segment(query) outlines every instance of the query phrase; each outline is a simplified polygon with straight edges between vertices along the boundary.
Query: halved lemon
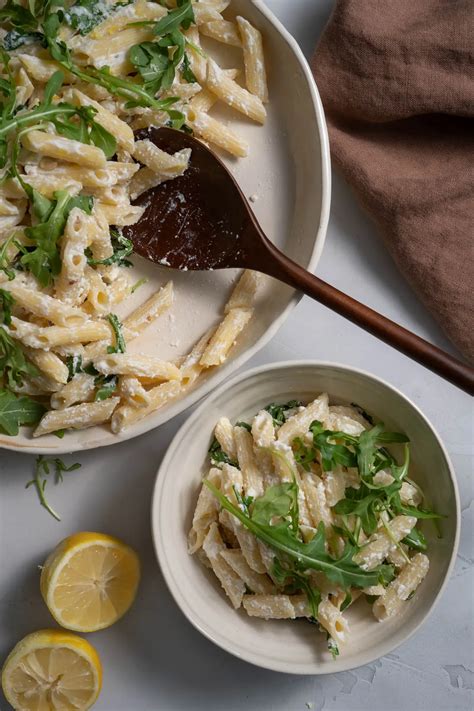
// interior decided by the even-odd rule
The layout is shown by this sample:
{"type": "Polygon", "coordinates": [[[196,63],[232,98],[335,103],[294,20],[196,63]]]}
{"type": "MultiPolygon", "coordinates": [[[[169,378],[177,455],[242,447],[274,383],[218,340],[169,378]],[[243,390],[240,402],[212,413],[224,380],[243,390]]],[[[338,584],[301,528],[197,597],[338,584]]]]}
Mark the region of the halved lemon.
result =
{"type": "Polygon", "coordinates": [[[92,632],[110,626],[126,613],[135,598],[140,576],[139,560],[134,550],[118,539],[102,533],[81,532],[64,539],[54,550],[45,562],[41,575],[40,586],[42,595],[52,615],[59,624],[68,629],[83,632],[92,632]]]}
{"type": "Polygon", "coordinates": [[[15,646],[5,662],[2,672],[2,686],[6,699],[16,711],[84,711],[94,704],[101,690],[102,678],[102,669],[100,660],[96,651],[89,642],[76,635],[59,630],[41,630],[28,635],[15,646]]]}

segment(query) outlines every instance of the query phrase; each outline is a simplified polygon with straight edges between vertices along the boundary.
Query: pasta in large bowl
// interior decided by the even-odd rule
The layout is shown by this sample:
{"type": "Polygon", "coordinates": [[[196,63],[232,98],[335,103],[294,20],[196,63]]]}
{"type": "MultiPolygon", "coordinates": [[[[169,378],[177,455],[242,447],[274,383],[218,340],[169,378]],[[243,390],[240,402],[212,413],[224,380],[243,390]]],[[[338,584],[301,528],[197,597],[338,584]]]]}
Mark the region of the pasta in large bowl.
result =
{"type": "Polygon", "coordinates": [[[165,154],[147,138],[147,127],[164,125],[195,134],[227,159],[268,234],[300,263],[313,268],[321,251],[329,213],[329,161],[324,119],[317,92],[299,48],[258,0],[186,0],[157,3],[143,0],[20,4],[9,0],[0,11],[0,109],[0,446],[40,452],[71,451],[110,444],[156,427],[209,391],[270,338],[298,298],[292,290],[250,272],[182,273],[151,265],[135,255],[123,229],[138,221],[146,208],[146,192],[161,182],[178,178],[189,167],[190,149],[165,154]]]}
{"type": "Polygon", "coordinates": [[[317,674],[347,669],[366,663],[392,650],[414,632],[430,612],[443,587],[454,560],[457,545],[459,509],[455,479],[447,456],[435,432],[420,412],[396,390],[369,375],[343,366],[312,363],[284,363],[260,368],[242,376],[210,396],[181,429],[165,457],[157,479],[152,514],[155,544],[162,572],[179,606],[194,625],[219,646],[253,663],[280,671],[317,674]]]}

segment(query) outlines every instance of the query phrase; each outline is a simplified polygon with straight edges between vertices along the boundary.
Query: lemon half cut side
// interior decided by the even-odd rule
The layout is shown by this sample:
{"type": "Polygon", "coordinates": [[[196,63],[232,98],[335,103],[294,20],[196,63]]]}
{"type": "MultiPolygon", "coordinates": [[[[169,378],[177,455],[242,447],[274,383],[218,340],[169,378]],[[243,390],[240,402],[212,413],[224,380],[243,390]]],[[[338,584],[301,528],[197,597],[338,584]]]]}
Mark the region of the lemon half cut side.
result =
{"type": "Polygon", "coordinates": [[[90,632],[99,630],[110,626],[126,613],[135,598],[140,577],[140,568],[138,556],[130,547],[118,539],[102,533],[81,532],[70,536],[62,541],[53,551],[46,561],[42,571],[40,585],[42,595],[52,615],[59,624],[68,629],[81,632],[90,632]]]}
{"type": "Polygon", "coordinates": [[[102,669],[100,660],[96,651],[88,641],[76,635],[60,630],[41,630],[28,635],[15,646],[5,662],[2,672],[2,686],[6,699],[16,711],[86,711],[94,704],[101,690],[102,678],[102,669]]]}

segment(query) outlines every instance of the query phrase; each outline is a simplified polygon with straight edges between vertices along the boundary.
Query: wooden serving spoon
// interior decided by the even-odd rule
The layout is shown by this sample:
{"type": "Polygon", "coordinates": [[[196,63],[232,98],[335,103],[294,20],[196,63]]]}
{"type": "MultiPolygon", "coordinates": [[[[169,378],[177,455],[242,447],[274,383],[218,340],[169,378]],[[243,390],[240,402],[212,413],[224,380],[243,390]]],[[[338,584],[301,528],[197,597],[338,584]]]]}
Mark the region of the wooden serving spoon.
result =
{"type": "Polygon", "coordinates": [[[267,274],[303,292],[382,340],[467,392],[474,395],[474,369],[318,278],[291,260],[272,244],[263,232],[244,195],[235,180],[220,159],[199,141],[186,133],[167,128],[154,128],[139,132],[137,138],[148,138],[161,149],[171,154],[188,146],[192,151],[189,169],[180,177],[167,181],[140,196],[136,204],[146,205],[145,213],[138,223],[124,229],[124,234],[133,241],[135,251],[145,258],[158,264],[181,270],[209,270],[227,268],[247,268],[267,274]]]}

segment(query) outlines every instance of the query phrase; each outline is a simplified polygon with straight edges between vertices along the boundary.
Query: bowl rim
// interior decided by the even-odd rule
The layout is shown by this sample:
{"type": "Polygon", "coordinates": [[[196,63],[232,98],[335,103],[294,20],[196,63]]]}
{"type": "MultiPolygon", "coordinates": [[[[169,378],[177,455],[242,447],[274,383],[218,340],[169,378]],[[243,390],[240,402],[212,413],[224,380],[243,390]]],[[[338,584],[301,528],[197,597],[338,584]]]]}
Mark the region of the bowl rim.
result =
{"type": "Polygon", "coordinates": [[[461,515],[459,491],[453,465],[442,439],[433,424],[414,402],[396,387],[385,380],[367,371],[337,362],[303,359],[279,361],[259,366],[238,374],[222,384],[203,400],[181,426],[170,442],[157,472],[151,503],[151,531],[154,549],[158,564],[170,594],[185,617],[203,636],[229,654],[260,668],[289,674],[306,675],[320,675],[348,671],[373,662],[392,652],[410,639],[428,619],[437,605],[450,579],[455,562],[459,544],[461,515]],[[445,460],[453,488],[455,507],[455,529],[453,546],[444,578],[430,606],[424,613],[419,622],[397,643],[392,646],[386,643],[381,654],[365,655],[364,660],[359,664],[349,660],[344,664],[344,657],[339,658],[337,671],[319,670],[313,661],[314,669],[308,664],[288,662],[282,663],[265,660],[251,651],[245,654],[239,653],[214,637],[212,630],[201,625],[194,617],[193,607],[175,584],[163,543],[163,537],[159,535],[160,504],[169,468],[169,462],[173,459],[175,451],[186,437],[189,430],[210,404],[226,392],[230,394],[234,387],[263,373],[275,370],[288,370],[301,367],[334,368],[372,380],[391,390],[409,405],[421,418],[428,427],[437,443],[445,460]]]}
{"type": "MultiPolygon", "coordinates": [[[[231,372],[226,374],[224,367],[217,369],[210,379],[206,380],[181,398],[171,403],[165,411],[152,413],[123,432],[99,441],[94,440],[90,446],[86,441],[68,445],[67,436],[53,445],[41,444],[41,440],[29,439],[25,442],[15,442],[15,436],[10,440],[0,434],[0,449],[30,454],[64,454],[110,446],[138,437],[160,426],[186,410],[208,395],[227,378],[232,377],[236,370],[263,348],[276,334],[303,296],[302,292],[295,290],[291,296],[286,306],[256,342],[230,361],[231,372]]],[[[330,215],[331,195],[331,165],[329,139],[324,110],[317,86],[306,58],[299,44],[271,10],[265,5],[264,0],[247,0],[291,49],[302,71],[311,100],[318,132],[321,154],[319,169],[321,174],[321,206],[319,223],[315,232],[313,245],[306,269],[312,273],[319,262],[325,243],[330,215]]]]}

